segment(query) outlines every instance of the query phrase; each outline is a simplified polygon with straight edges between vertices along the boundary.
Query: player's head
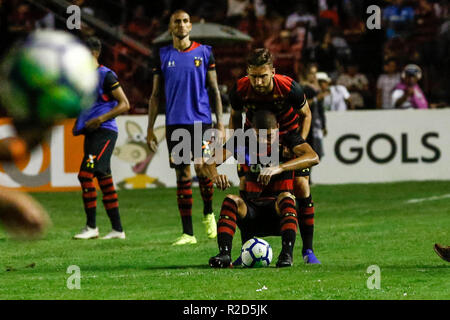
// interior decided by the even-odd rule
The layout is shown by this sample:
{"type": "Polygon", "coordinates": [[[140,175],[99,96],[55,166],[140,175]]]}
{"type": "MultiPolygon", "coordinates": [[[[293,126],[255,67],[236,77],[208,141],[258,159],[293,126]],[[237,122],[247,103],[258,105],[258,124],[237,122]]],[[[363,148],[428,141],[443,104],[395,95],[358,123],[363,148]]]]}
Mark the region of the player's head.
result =
{"type": "Polygon", "coordinates": [[[253,88],[257,93],[266,94],[270,92],[273,88],[273,78],[275,74],[275,70],[273,67],[273,58],[271,54],[268,49],[262,48],[258,48],[251,52],[247,59],[247,71],[248,77],[253,88]]]}
{"type": "Polygon", "coordinates": [[[191,23],[189,14],[186,11],[182,10],[177,10],[171,15],[169,25],[169,31],[172,35],[173,36],[181,40],[189,36],[190,31],[191,33],[192,27],[192,23],[191,23]]]}
{"type": "Polygon", "coordinates": [[[100,39],[94,36],[90,37],[89,37],[86,42],[86,45],[90,50],[95,58],[98,59],[101,53],[102,45],[100,39]]]}
{"type": "Polygon", "coordinates": [[[278,122],[275,114],[267,110],[261,110],[253,114],[252,120],[252,124],[255,129],[256,135],[260,141],[262,137],[266,142],[272,143],[276,137],[278,132],[278,122]],[[268,135],[261,135],[263,129],[268,135]]]}

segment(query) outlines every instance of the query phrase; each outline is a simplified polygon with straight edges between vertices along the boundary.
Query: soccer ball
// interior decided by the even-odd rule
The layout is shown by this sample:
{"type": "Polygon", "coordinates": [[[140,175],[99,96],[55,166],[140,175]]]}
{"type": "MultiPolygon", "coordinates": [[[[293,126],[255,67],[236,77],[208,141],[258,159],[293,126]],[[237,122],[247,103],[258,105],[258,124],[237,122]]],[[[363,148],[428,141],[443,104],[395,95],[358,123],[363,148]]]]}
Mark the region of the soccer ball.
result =
{"type": "Polygon", "coordinates": [[[256,238],[252,238],[244,243],[241,250],[241,255],[242,263],[244,267],[266,267],[271,263],[272,259],[272,249],[269,243],[262,239],[256,238]]]}
{"type": "Polygon", "coordinates": [[[96,88],[98,84],[98,76],[94,58],[88,48],[67,32],[59,31],[47,31],[35,31],[23,42],[13,47],[1,65],[1,79],[0,97],[4,108],[14,120],[23,121],[53,122],[62,119],[73,117],[77,117],[82,110],[91,106],[94,101],[96,88]]]}

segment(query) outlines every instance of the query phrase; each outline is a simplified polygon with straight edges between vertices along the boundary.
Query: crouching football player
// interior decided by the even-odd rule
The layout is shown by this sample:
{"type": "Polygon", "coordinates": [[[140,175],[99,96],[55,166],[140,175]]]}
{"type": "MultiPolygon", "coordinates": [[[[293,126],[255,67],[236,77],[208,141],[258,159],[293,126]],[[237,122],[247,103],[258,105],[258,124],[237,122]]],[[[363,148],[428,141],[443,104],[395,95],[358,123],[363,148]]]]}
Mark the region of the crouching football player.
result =
{"type": "MultiPolygon", "coordinates": [[[[210,267],[219,268],[231,266],[231,253],[233,237],[238,226],[241,232],[242,243],[255,236],[263,237],[273,235],[282,236],[282,250],[278,258],[277,267],[288,267],[293,265],[293,249],[296,237],[298,220],[295,199],[293,195],[293,187],[294,171],[310,167],[319,163],[318,156],[309,145],[302,139],[300,135],[292,136],[289,141],[284,141],[297,157],[289,160],[285,159],[281,151],[279,155],[279,164],[262,165],[261,156],[269,156],[278,135],[278,126],[276,116],[268,111],[255,112],[252,120],[257,138],[259,150],[253,160],[247,144],[242,151],[239,145],[234,149],[234,153],[226,149],[222,149],[222,161],[232,156],[239,160],[239,150],[245,154],[245,163],[241,163],[239,167],[240,187],[240,196],[234,195],[227,195],[223,202],[218,223],[218,238],[219,254],[209,259],[210,267]],[[260,135],[261,129],[267,129],[266,141],[260,135]],[[261,145],[266,143],[267,149],[261,151],[261,145]]],[[[216,166],[217,158],[212,158],[204,166],[204,172],[220,189],[225,190],[229,185],[228,176],[218,174],[216,166]]]]}

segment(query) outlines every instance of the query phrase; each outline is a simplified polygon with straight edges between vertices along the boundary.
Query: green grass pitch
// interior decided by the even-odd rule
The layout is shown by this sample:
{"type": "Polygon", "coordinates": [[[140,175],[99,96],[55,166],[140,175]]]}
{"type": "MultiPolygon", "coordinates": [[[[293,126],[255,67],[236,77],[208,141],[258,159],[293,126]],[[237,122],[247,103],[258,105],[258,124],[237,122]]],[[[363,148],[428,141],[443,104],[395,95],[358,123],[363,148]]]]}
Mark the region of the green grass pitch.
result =
{"type": "MultiPolygon", "coordinates": [[[[315,251],[323,265],[305,265],[301,258],[301,238],[297,238],[293,268],[278,269],[274,267],[280,248],[280,239],[276,237],[266,238],[274,249],[274,260],[270,267],[262,269],[234,269],[216,270],[208,267],[208,258],[217,253],[216,240],[207,239],[201,220],[202,204],[198,189],[194,188],[194,230],[199,244],[192,246],[172,247],[171,242],[180,234],[181,226],[173,189],[156,189],[118,192],[123,224],[127,235],[127,240],[95,240],[81,241],[71,240],[72,236],[82,228],[85,222],[80,192],[32,195],[48,209],[54,224],[45,239],[33,242],[18,242],[10,239],[0,230],[0,299],[230,299],[450,299],[450,264],[440,259],[431,249],[435,242],[450,245],[450,198],[444,197],[408,204],[409,199],[427,198],[450,194],[450,182],[427,181],[384,184],[366,184],[323,186],[313,186],[312,191],[316,208],[315,251]],[[367,289],[367,267],[377,264],[381,271],[381,289],[367,289]],[[81,274],[81,289],[69,290],[66,285],[68,277],[67,268],[72,265],[79,266],[81,274]],[[257,290],[265,286],[268,290],[257,290]]],[[[100,200],[97,222],[102,236],[110,231],[110,225],[100,200]]],[[[215,191],[214,206],[217,217],[225,192],[215,191]]],[[[237,257],[240,247],[238,232],[234,240],[233,258],[237,257]]],[[[236,188],[226,193],[236,193],[236,188]]]]}

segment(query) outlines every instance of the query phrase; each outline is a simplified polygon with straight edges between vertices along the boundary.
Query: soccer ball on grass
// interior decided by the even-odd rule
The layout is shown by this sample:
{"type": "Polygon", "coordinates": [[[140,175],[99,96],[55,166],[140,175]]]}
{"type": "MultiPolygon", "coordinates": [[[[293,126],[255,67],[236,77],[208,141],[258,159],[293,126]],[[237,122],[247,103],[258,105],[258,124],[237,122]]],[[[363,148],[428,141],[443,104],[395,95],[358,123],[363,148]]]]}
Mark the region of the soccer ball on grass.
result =
{"type": "Polygon", "coordinates": [[[244,243],[242,247],[241,252],[242,265],[245,267],[266,267],[271,263],[272,259],[272,249],[269,243],[262,239],[256,238],[252,238],[244,243]]]}

